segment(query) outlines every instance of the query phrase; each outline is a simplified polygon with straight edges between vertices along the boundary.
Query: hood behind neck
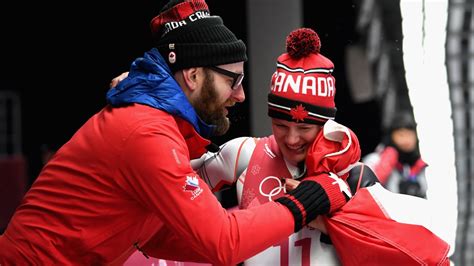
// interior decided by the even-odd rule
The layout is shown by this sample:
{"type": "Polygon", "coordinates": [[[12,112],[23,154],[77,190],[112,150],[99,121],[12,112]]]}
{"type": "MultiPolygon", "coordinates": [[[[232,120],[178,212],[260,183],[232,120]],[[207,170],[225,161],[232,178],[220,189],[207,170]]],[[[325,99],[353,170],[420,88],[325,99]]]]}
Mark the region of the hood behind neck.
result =
{"type": "Polygon", "coordinates": [[[179,85],[174,78],[170,69],[156,48],[154,48],[145,53],[143,57],[137,58],[132,64],[127,78],[122,81],[115,87],[109,90],[106,95],[107,103],[114,107],[118,107],[134,103],[144,104],[167,112],[182,118],[192,124],[196,131],[202,136],[207,138],[212,136],[215,130],[216,126],[206,124],[198,115],[179,85]]]}

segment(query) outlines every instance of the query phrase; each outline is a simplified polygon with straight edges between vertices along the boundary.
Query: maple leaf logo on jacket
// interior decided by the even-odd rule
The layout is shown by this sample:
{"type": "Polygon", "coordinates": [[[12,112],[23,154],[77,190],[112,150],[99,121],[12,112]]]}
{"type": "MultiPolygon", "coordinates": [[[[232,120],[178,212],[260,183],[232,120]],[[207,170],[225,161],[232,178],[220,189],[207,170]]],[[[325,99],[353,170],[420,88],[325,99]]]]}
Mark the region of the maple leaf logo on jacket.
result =
{"type": "Polygon", "coordinates": [[[188,191],[192,192],[195,191],[200,188],[199,185],[199,180],[194,176],[187,176],[186,178],[186,182],[183,188],[184,188],[184,191],[188,191]]]}
{"type": "Polygon", "coordinates": [[[333,179],[332,185],[338,185],[341,192],[345,194],[347,198],[351,198],[352,196],[352,194],[348,185],[342,178],[340,178],[335,174],[331,172],[329,172],[329,177],[333,179]]]}
{"type": "Polygon", "coordinates": [[[183,187],[184,191],[186,192],[190,192],[192,195],[190,199],[193,200],[197,198],[203,191],[203,190],[199,185],[199,180],[197,176],[186,176],[186,181],[184,186],[183,187]]]}
{"type": "Polygon", "coordinates": [[[290,114],[292,115],[292,119],[296,120],[296,122],[303,121],[308,115],[308,111],[306,111],[304,106],[301,104],[300,104],[290,110],[290,114]]]}

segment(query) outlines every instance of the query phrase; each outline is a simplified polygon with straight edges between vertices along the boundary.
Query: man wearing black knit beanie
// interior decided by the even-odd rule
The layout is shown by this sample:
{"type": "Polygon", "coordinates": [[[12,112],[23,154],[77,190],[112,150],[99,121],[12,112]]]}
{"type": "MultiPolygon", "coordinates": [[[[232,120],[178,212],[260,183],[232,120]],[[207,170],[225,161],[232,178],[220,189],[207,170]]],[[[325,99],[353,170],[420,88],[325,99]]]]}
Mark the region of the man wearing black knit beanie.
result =
{"type": "Polygon", "coordinates": [[[246,47],[242,40],[238,40],[234,34],[223,24],[223,20],[218,16],[211,16],[205,2],[203,1],[192,1],[192,5],[187,7],[189,2],[179,1],[171,1],[163,7],[161,14],[153,19],[151,23],[151,28],[155,45],[173,72],[186,68],[200,66],[213,66],[243,61],[247,61],[246,52],[246,47]],[[176,8],[181,9],[179,13],[176,12],[176,8]]]}
{"type": "Polygon", "coordinates": [[[347,201],[342,186],[326,175],[310,178],[289,194],[284,202],[271,201],[251,209],[228,212],[222,207],[210,188],[191,166],[190,160],[200,157],[210,144],[209,137],[223,134],[229,129],[228,108],[246,99],[242,83],[244,76],[244,63],[247,59],[245,45],[223,24],[222,19],[211,14],[204,0],[171,0],[150,23],[156,46],[131,63],[128,77],[107,92],[107,105],[87,121],[66,144],[61,147],[45,166],[18,208],[0,239],[0,265],[121,265],[137,250],[148,256],[179,261],[207,262],[216,265],[234,265],[271,246],[299,230],[315,217],[339,209],[347,201]]]}

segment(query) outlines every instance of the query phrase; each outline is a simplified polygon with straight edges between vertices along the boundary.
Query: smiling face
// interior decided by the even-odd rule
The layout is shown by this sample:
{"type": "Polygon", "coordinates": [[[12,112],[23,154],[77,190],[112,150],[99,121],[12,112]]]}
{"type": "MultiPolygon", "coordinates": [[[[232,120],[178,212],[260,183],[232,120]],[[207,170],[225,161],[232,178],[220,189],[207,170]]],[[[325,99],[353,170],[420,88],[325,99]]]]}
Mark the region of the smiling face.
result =
{"type": "Polygon", "coordinates": [[[272,130],[276,141],[286,161],[295,166],[306,159],[307,151],[311,146],[317,135],[322,128],[321,126],[312,124],[291,122],[286,120],[272,118],[272,130]]]}

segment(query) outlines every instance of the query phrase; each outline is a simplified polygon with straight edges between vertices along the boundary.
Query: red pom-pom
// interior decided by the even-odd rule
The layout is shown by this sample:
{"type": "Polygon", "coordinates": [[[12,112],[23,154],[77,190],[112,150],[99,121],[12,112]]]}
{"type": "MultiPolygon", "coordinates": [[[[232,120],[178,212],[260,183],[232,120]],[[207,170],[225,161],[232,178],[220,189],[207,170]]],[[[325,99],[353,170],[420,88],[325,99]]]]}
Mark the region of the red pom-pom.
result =
{"type": "Polygon", "coordinates": [[[293,58],[298,59],[306,56],[312,53],[317,54],[320,52],[321,44],[320,39],[316,32],[309,28],[301,28],[291,32],[288,36],[286,40],[286,49],[288,54],[293,58]]]}

